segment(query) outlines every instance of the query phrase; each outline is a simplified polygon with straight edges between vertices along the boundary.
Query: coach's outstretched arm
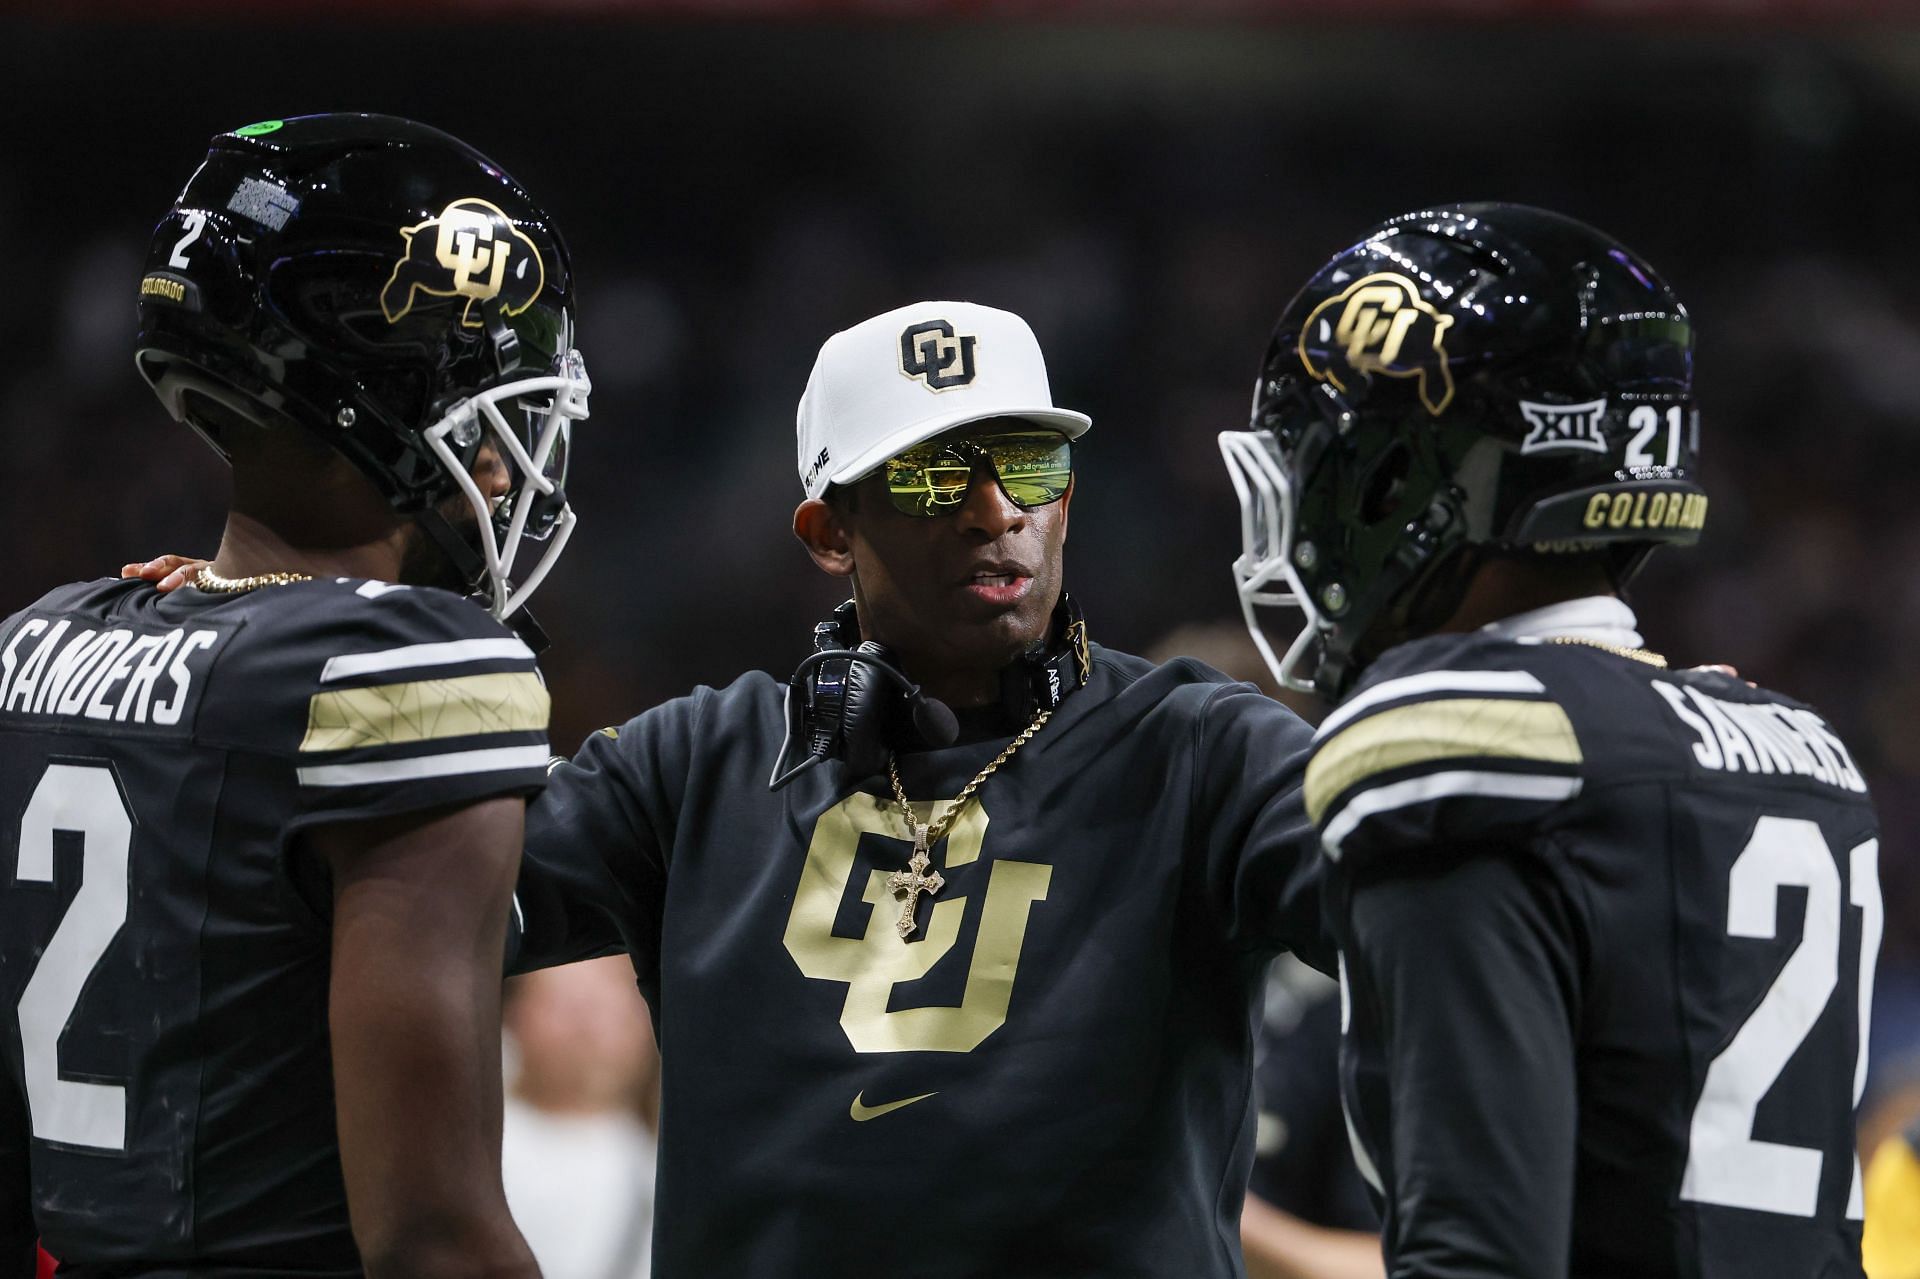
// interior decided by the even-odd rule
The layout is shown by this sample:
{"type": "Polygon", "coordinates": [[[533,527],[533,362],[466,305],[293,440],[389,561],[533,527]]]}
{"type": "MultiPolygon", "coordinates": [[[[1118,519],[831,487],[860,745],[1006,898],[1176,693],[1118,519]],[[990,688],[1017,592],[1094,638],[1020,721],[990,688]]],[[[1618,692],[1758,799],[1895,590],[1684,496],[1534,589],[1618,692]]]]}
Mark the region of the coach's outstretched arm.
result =
{"type": "Polygon", "coordinates": [[[330,1020],[340,1148],[354,1238],[370,1279],[536,1279],[539,1269],[510,1217],[501,1181],[500,968],[524,824],[524,801],[503,796],[462,808],[316,828],[304,840],[332,871],[334,907],[330,1020]]]}

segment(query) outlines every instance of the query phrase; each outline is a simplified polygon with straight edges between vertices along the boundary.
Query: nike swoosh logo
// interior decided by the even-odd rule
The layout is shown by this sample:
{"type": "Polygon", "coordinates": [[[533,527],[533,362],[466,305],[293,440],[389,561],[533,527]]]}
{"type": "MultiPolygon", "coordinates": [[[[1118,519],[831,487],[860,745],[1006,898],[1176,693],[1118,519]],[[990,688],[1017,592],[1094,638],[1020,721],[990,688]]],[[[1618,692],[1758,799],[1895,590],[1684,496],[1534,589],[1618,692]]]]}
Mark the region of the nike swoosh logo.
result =
{"type": "Polygon", "coordinates": [[[931,1092],[871,1107],[864,1105],[862,1101],[864,1090],[851,1103],[849,1113],[854,1122],[864,1122],[934,1096],[937,1092],[931,1092]]]}

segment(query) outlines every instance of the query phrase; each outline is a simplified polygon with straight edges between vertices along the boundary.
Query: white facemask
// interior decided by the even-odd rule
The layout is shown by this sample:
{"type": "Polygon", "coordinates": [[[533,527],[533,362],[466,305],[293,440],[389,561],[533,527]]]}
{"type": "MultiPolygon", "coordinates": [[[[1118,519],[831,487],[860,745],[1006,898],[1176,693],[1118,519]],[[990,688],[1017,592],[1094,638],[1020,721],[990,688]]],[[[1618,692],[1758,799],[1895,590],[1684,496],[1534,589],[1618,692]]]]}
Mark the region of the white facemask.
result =
{"type": "Polygon", "coordinates": [[[492,614],[503,621],[524,605],[557,561],[572,534],[577,519],[560,488],[566,473],[571,423],[588,418],[591,383],[578,350],[568,350],[557,373],[514,380],[462,399],[438,422],[424,432],[424,438],[474,510],[480,531],[492,614]],[[517,480],[517,487],[497,504],[500,512],[510,514],[503,529],[496,517],[496,504],[482,493],[459,456],[481,439],[487,432],[517,480]],[[522,582],[513,581],[513,572],[523,540],[542,542],[544,547],[522,582]],[[526,440],[510,423],[510,416],[524,420],[526,440]],[[558,493],[563,499],[556,511],[549,501],[558,493]],[[528,524],[537,510],[540,517],[531,529],[528,524]]]}

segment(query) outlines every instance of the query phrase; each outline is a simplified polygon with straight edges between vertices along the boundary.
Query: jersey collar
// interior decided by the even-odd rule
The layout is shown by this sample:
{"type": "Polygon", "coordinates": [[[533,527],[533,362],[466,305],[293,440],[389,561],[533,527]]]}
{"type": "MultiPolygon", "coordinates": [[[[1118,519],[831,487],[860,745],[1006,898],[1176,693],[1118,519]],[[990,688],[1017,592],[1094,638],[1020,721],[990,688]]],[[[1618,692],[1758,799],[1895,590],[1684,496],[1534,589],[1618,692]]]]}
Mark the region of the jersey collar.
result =
{"type": "Polygon", "coordinates": [[[1628,649],[1645,647],[1633,610],[1617,597],[1600,595],[1564,601],[1504,618],[1480,628],[1483,634],[1524,642],[1559,637],[1578,639],[1628,649]]]}

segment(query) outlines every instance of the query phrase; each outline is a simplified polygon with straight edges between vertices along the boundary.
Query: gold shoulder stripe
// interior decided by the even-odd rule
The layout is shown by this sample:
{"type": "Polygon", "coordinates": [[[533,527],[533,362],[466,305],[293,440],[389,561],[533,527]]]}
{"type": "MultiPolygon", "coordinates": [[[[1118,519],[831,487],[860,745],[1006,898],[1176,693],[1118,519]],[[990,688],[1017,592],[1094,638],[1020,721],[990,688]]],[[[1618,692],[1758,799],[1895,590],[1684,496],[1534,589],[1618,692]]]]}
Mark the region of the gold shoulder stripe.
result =
{"type": "Polygon", "coordinates": [[[485,734],[544,730],[548,723],[550,698],[536,673],[524,671],[495,673],[322,692],[310,698],[308,729],[299,749],[302,753],[332,751],[485,734]]]}
{"type": "Polygon", "coordinates": [[[1454,759],[1512,759],[1565,765],[1579,763],[1583,756],[1569,719],[1559,704],[1550,701],[1476,698],[1453,698],[1424,701],[1385,711],[1360,720],[1326,741],[1312,758],[1304,778],[1308,814],[1317,826],[1332,802],[1355,785],[1377,774],[1408,766],[1454,759]]]}

